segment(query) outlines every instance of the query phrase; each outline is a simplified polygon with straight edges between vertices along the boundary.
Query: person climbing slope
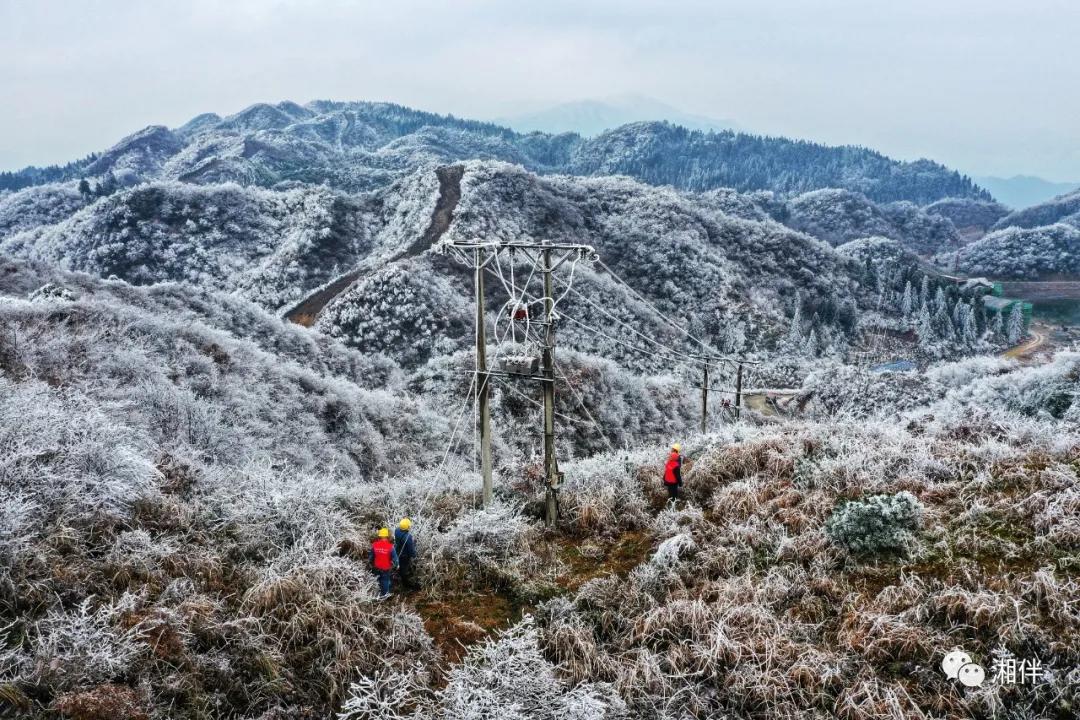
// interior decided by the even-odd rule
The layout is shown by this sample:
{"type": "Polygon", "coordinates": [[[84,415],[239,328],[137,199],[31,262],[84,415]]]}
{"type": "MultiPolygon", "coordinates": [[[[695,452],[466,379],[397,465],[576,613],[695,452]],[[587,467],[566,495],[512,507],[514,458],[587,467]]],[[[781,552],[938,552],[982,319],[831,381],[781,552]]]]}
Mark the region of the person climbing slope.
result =
{"type": "Polygon", "coordinates": [[[672,445],[671,452],[665,465],[663,480],[669,495],[669,503],[674,505],[678,499],[678,494],[682,481],[681,469],[682,465],[681,446],[678,442],[672,445]]]}
{"type": "Polygon", "coordinates": [[[403,586],[410,591],[418,589],[413,572],[413,564],[417,554],[415,544],[415,540],[411,533],[411,519],[402,517],[394,534],[394,545],[398,557],[399,569],[399,575],[403,586]]]}
{"type": "Polygon", "coordinates": [[[380,600],[390,597],[392,571],[398,566],[398,556],[393,543],[389,539],[390,533],[388,528],[384,527],[378,531],[378,537],[372,544],[370,557],[372,565],[377,575],[381,593],[380,600]]]}

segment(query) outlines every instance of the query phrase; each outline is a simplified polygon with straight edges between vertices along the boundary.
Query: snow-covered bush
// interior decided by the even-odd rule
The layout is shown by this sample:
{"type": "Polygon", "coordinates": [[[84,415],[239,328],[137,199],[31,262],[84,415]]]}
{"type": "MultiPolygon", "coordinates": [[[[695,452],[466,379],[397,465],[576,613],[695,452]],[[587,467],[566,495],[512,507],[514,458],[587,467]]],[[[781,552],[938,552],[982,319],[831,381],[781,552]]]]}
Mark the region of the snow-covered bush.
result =
{"type": "Polygon", "coordinates": [[[826,532],[831,540],[856,555],[873,556],[910,550],[916,541],[916,534],[920,527],[923,509],[917,498],[909,492],[904,491],[893,495],[876,495],[857,500],[850,500],[840,505],[830,516],[826,524],[826,532]]]}
{"type": "Polygon", "coordinates": [[[531,616],[527,616],[519,623],[500,634],[497,639],[472,648],[461,663],[451,671],[446,688],[439,693],[440,717],[450,720],[485,720],[489,718],[512,720],[560,720],[564,718],[579,718],[583,720],[600,720],[625,717],[625,705],[606,684],[582,684],[571,688],[558,679],[554,667],[544,658],[538,643],[538,634],[531,616]]]}
{"type": "Polygon", "coordinates": [[[56,690],[64,690],[81,686],[94,685],[114,679],[126,672],[144,649],[136,642],[136,630],[120,628],[118,615],[124,607],[105,603],[94,608],[94,598],[86,598],[78,607],[70,611],[55,607],[34,625],[31,643],[34,680],[56,690]]]}

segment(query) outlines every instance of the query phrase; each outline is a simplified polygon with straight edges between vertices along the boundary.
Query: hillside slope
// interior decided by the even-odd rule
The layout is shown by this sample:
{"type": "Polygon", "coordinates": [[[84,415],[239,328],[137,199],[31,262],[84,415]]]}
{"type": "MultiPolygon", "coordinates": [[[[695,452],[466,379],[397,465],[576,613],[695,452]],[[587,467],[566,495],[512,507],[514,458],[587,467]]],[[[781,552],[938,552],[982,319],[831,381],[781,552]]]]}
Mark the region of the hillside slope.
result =
{"type": "Polygon", "coordinates": [[[1055,197],[1050,200],[1011,213],[999,219],[994,227],[1000,229],[1011,227],[1016,227],[1028,229],[1040,226],[1050,225],[1061,222],[1080,228],[1080,189],[1055,197]]]}
{"type": "Polygon", "coordinates": [[[1059,223],[1025,229],[1010,227],[990,233],[981,239],[962,248],[957,255],[957,266],[965,273],[1001,278],[1037,279],[1061,275],[1080,275],[1080,229],[1070,224],[1059,223]]]}
{"type": "Polygon", "coordinates": [[[542,489],[524,437],[537,434],[535,418],[515,417],[516,395],[499,393],[498,496],[492,507],[479,510],[470,452],[444,454],[457,412],[442,389],[461,381],[468,354],[428,363],[408,379],[392,364],[272,317],[246,301],[172,283],[146,288],[0,261],[0,691],[18,717],[252,717],[264,720],[374,714],[391,692],[399,718],[456,720],[478,710],[508,718],[667,718],[695,714],[753,720],[821,715],[866,718],[939,713],[979,717],[1004,706],[1017,717],[1055,716],[1077,702],[1074,670],[1048,675],[1039,691],[960,693],[937,670],[941,648],[958,645],[982,660],[999,648],[1037,656],[1049,668],[1073,668],[1080,659],[1080,625],[1070,564],[1080,546],[1077,518],[1080,409],[1073,396],[1080,358],[1070,353],[1039,369],[986,359],[934,367],[920,384],[852,368],[808,383],[829,418],[721,427],[709,437],[689,436],[671,384],[650,385],[576,354],[559,355],[569,375],[585,390],[603,431],[628,445],[567,462],[558,535],[544,529],[529,508],[542,489]],[[870,558],[851,552],[827,528],[837,506],[854,498],[899,493],[917,505],[919,522],[898,550],[870,558]],[[372,529],[407,515],[415,519],[423,591],[379,603],[363,550],[372,529]],[[682,505],[665,509],[657,473],[671,435],[684,438],[688,461],[682,505]],[[640,421],[657,444],[645,445],[627,428],[640,421]]]}

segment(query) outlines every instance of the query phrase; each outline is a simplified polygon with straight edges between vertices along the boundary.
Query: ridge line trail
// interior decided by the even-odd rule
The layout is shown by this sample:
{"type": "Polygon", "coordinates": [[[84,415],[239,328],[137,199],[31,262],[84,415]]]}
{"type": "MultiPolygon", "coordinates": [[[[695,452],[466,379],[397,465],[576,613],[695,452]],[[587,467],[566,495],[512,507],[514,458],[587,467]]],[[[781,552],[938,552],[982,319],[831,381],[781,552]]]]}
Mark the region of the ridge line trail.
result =
{"type": "Polygon", "coordinates": [[[366,257],[353,269],[311,292],[284,312],[284,318],[290,322],[310,328],[315,322],[320,312],[331,302],[350,287],[366,272],[380,265],[416,256],[433,246],[448,229],[453,219],[453,215],[461,196],[461,182],[464,172],[463,165],[448,165],[437,168],[435,172],[439,180],[439,194],[426,231],[409,245],[386,259],[366,257]]]}

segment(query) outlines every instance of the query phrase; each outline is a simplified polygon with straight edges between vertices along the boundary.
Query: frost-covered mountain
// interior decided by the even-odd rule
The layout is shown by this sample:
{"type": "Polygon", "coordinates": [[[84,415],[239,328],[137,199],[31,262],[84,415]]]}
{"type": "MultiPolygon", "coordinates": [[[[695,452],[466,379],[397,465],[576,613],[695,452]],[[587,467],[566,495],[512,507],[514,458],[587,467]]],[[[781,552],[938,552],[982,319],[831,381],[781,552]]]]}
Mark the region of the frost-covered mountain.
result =
{"type": "Polygon", "coordinates": [[[992,232],[963,248],[957,257],[959,270],[1001,278],[1037,279],[1049,277],[1080,276],[1080,190],[1001,216],[992,227],[992,232]]]}
{"type": "MultiPolygon", "coordinates": [[[[71,167],[7,177],[28,186],[0,193],[0,700],[23,718],[370,718],[739,718],[989,716],[1001,708],[998,696],[942,692],[942,677],[905,672],[956,641],[986,657],[1003,640],[1059,669],[1080,658],[1073,566],[1080,541],[1076,471],[1080,356],[1064,352],[1040,368],[988,356],[934,364],[936,358],[993,353],[1021,339],[1023,326],[987,312],[980,296],[925,272],[919,256],[958,245],[958,225],[986,227],[1002,215],[978,190],[931,165],[913,169],[870,153],[653,125],[628,126],[595,139],[534,135],[382,105],[280,103],[225,118],[206,114],[177,129],[152,128],[71,167]],[[444,251],[448,240],[588,242],[604,263],[567,261],[555,275],[557,453],[564,478],[555,530],[541,525],[540,385],[491,374],[496,497],[482,508],[475,460],[472,272],[444,251]],[[373,530],[406,516],[414,519],[422,591],[379,603],[365,548],[373,530]],[[748,405],[733,423],[730,367],[714,364],[708,433],[698,434],[702,350],[750,357],[742,389],[784,387],[793,404],[773,415],[748,405]],[[678,506],[666,505],[659,472],[673,438],[686,444],[686,483],[678,506]],[[866,366],[896,356],[915,359],[926,371],[876,374],[866,366]]],[[[508,251],[487,278],[488,360],[537,350],[511,330],[506,280],[528,284],[533,265],[508,251]]],[[[1047,717],[1078,701],[1072,676],[1057,675],[1012,709],[1016,717],[1047,717]]],[[[1042,230],[996,230],[970,249],[1042,230]]]]}
{"type": "Polygon", "coordinates": [[[1071,276],[1080,276],[1080,229],[1070,224],[1059,223],[1031,228],[1010,227],[995,231],[964,247],[957,255],[957,266],[964,272],[998,278],[1037,279],[1064,275],[1071,276]]]}
{"type": "Polygon", "coordinates": [[[1071,192],[1060,195],[1041,203],[1011,213],[999,219],[995,225],[995,230],[1009,227],[1032,228],[1061,222],[1080,228],[1080,188],[1071,192]]]}
{"type": "MultiPolygon", "coordinates": [[[[620,322],[634,325],[644,336],[676,346],[683,342],[673,325],[691,329],[725,351],[776,348],[798,307],[814,337],[812,352],[841,352],[856,339],[861,314],[882,311],[882,292],[892,302],[908,281],[919,283],[914,262],[895,263],[869,281],[864,257],[855,262],[830,245],[868,236],[888,237],[913,251],[954,242],[950,223],[904,202],[882,206],[847,191],[820,191],[785,201],[770,193],[742,194],[729,190],[695,193],[655,187],[629,179],[536,175],[517,166],[491,161],[473,161],[454,166],[424,167],[373,193],[345,194],[317,184],[278,189],[165,181],[143,183],[89,200],[68,186],[36,186],[0,199],[0,224],[11,228],[0,240],[0,251],[40,263],[144,284],[176,280],[234,293],[317,328],[364,351],[385,351],[410,367],[458,350],[470,343],[472,288],[463,268],[437,253],[439,242],[480,237],[508,240],[531,238],[593,244],[606,264],[650,303],[679,321],[670,323],[598,267],[580,267],[575,278],[575,293],[563,301],[567,312],[609,331],[599,334],[568,326],[563,334],[570,347],[607,356],[640,371],[663,371],[663,356],[645,357],[612,339],[620,322]],[[36,197],[44,207],[27,214],[36,197]],[[616,320],[602,310],[620,307],[616,320]],[[44,224],[25,228],[29,216],[44,224]]],[[[489,294],[493,312],[502,300],[498,285],[489,294]]]]}
{"type": "Polygon", "coordinates": [[[266,187],[298,182],[327,184],[346,191],[370,190],[385,186],[425,164],[478,159],[495,159],[519,164],[534,172],[585,175],[628,175],[650,183],[695,190],[729,187],[742,191],[767,190],[788,194],[830,187],[850,189],[880,201],[906,200],[922,204],[950,196],[989,199],[987,193],[959,174],[931,161],[899,162],[862,147],[838,147],[730,132],[700,132],[662,122],[639,122],[618,127],[591,139],[572,134],[517,133],[493,124],[442,116],[385,103],[315,101],[304,106],[289,102],[255,105],[229,117],[202,114],[180,128],[150,127],[129,136],[105,152],[61,168],[31,169],[0,175],[0,190],[81,177],[108,177],[121,184],[159,180],[211,183],[229,181],[266,187]]]}
{"type": "MultiPolygon", "coordinates": [[[[696,393],[669,377],[641,378],[594,357],[560,350],[560,366],[582,391],[598,422],[569,425],[575,401],[564,385],[560,391],[561,512],[556,533],[537,520],[530,501],[543,493],[533,454],[537,429],[531,399],[500,390],[496,396],[496,501],[480,508],[470,438],[454,446],[455,422],[468,392],[467,355],[448,356],[412,371],[281,320],[240,298],[176,282],[139,287],[0,258],[0,608],[0,688],[13,716],[39,720],[63,717],[288,719],[388,717],[415,719],[484,717],[664,720],[674,715],[764,720],[841,715],[847,717],[990,716],[999,699],[975,693],[944,693],[938,673],[897,677],[897,663],[936,663],[943,644],[958,639],[982,657],[1006,641],[1019,652],[1030,641],[1047,667],[1072,667],[1078,655],[1076,589],[1070,573],[1080,542],[1076,469],[1080,407],[1074,395],[1080,355],[1066,352],[1040,368],[992,357],[936,365],[924,373],[873,374],[862,368],[822,363],[799,392],[817,408],[810,417],[770,420],[745,412],[743,422],[693,436],[696,393]],[[380,602],[365,552],[373,529],[404,516],[413,517],[423,591],[380,602]],[[684,439],[687,479],[679,507],[666,507],[658,469],[672,436],[684,439]],[[869,503],[910,510],[842,521],[837,509],[869,503]]],[[[1049,717],[1077,699],[1073,674],[1045,676],[1046,690],[1017,701],[1015,717],[1049,717]]],[[[903,255],[896,240],[852,241],[855,246],[888,246],[903,255]]]]}

